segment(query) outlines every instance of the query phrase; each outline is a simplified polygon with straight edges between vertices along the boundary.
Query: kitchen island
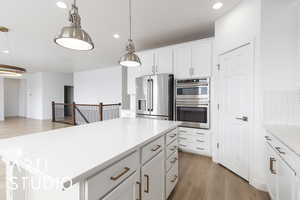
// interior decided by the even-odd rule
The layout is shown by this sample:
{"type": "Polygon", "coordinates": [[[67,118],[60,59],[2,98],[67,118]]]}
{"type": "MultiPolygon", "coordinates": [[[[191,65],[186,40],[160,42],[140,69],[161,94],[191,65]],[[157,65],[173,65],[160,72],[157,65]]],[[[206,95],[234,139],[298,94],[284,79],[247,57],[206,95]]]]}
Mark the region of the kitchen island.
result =
{"type": "Polygon", "coordinates": [[[108,200],[151,199],[155,200],[166,199],[174,188],[178,180],[178,156],[177,123],[172,121],[130,118],[117,119],[79,126],[55,130],[32,135],[0,140],[0,156],[7,165],[7,200],[67,200],[96,200],[103,199],[108,200]]]}

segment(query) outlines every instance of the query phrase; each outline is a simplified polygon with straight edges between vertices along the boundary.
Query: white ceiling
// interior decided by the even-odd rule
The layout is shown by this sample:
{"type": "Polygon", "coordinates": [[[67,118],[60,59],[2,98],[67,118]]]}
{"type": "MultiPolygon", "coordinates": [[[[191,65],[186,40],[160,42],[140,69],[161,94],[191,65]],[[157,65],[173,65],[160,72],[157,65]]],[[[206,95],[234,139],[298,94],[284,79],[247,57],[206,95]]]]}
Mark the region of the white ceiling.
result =
{"type": "MultiPolygon", "coordinates": [[[[10,50],[10,54],[4,54],[0,52],[0,64],[10,64],[27,68],[29,72],[44,71],[51,71],[68,72],[85,70],[116,65],[119,58],[124,52],[128,36],[128,0],[77,0],[79,8],[79,12],[82,18],[82,26],[91,36],[95,44],[95,50],[88,52],[78,52],[61,48],[54,44],[53,39],[59,32],[62,27],[68,24],[67,17],[68,10],[61,9],[56,6],[56,0],[2,0],[0,10],[0,26],[6,26],[12,30],[8,34],[8,45],[4,39],[5,37],[1,32],[0,37],[0,50],[5,49],[9,46],[10,50]],[[117,40],[111,36],[115,33],[120,34],[121,38],[117,40]]],[[[162,46],[201,38],[213,35],[213,21],[234,7],[241,0],[222,0],[225,6],[220,10],[216,11],[211,8],[213,0],[132,0],[133,6],[133,38],[138,50],[158,47],[162,46]]],[[[65,0],[69,6],[72,0],[65,0]]]]}

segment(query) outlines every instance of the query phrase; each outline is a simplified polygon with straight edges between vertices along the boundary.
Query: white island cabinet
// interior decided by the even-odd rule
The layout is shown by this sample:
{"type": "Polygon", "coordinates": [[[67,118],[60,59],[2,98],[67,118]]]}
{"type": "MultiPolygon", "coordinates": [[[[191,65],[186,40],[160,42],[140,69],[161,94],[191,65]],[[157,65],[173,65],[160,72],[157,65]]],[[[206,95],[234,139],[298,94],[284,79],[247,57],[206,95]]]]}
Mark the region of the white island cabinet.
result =
{"type": "Polygon", "coordinates": [[[112,120],[36,134],[8,139],[0,140],[0,156],[7,164],[7,180],[7,200],[67,200],[138,200],[142,199],[149,200],[166,200],[176,184],[178,175],[178,156],[172,160],[173,169],[168,172],[165,167],[166,161],[168,160],[166,152],[169,151],[172,156],[177,155],[177,123],[172,121],[153,120],[149,119],[123,118],[112,120]],[[36,186],[40,179],[52,184],[36,186]],[[172,177],[172,185],[165,182],[172,177]],[[42,165],[39,161],[45,161],[42,165]],[[168,148],[172,149],[171,153],[168,148]]]}

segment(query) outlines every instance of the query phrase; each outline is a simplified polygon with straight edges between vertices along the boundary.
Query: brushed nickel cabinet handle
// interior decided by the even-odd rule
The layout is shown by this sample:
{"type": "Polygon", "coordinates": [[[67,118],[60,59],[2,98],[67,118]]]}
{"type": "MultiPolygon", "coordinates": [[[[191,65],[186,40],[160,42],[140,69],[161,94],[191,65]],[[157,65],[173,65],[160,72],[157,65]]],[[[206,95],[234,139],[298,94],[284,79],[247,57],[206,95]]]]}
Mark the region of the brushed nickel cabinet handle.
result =
{"type": "Polygon", "coordinates": [[[201,142],[202,143],[206,141],[201,140],[197,140],[197,142],[201,142]]]}
{"type": "Polygon", "coordinates": [[[187,140],[187,138],[181,137],[178,138],[182,140],[187,140]]]}
{"type": "Polygon", "coordinates": [[[156,151],[161,148],[161,145],[157,145],[156,147],[151,149],[151,151],[155,152],[156,151]]]}
{"type": "Polygon", "coordinates": [[[206,150],[203,148],[197,147],[198,150],[206,150]]]}
{"type": "Polygon", "coordinates": [[[275,147],[276,150],[281,154],[285,155],[286,153],[280,150],[282,149],[279,147],[275,147]]]}
{"type": "Polygon", "coordinates": [[[187,133],[187,131],[182,130],[178,131],[182,133],[187,133]]]}
{"type": "Polygon", "coordinates": [[[120,178],[128,172],[130,171],[130,168],[126,167],[125,167],[123,171],[118,175],[114,176],[113,175],[110,179],[114,181],[118,180],[120,178]]]}
{"type": "Polygon", "coordinates": [[[149,175],[144,175],[144,176],[146,179],[146,189],[144,191],[145,193],[149,193],[149,175]]]}
{"type": "Polygon", "coordinates": [[[276,162],[276,159],[271,157],[270,156],[270,161],[269,165],[270,171],[272,174],[276,174],[276,171],[274,169],[274,162],[276,162]]]}
{"type": "Polygon", "coordinates": [[[180,144],[180,146],[185,147],[187,147],[187,145],[180,144]]]}
{"type": "Polygon", "coordinates": [[[176,175],[175,174],[174,179],[171,180],[172,184],[173,183],[177,180],[178,176],[176,175]]]}
{"type": "Polygon", "coordinates": [[[171,161],[169,162],[172,164],[176,163],[177,159],[178,158],[175,158],[171,161]]]}
{"type": "Polygon", "coordinates": [[[174,134],[169,136],[171,138],[173,138],[177,136],[177,134],[174,134]]]}
{"type": "Polygon", "coordinates": [[[173,151],[177,150],[177,146],[175,146],[169,150],[173,151]]]}
{"type": "Polygon", "coordinates": [[[139,194],[137,199],[135,200],[142,200],[142,195],[141,190],[142,192],[142,186],[140,182],[138,180],[136,183],[139,187],[139,194]]]}
{"type": "Polygon", "coordinates": [[[202,135],[206,135],[203,133],[198,132],[195,134],[202,135]]]}
{"type": "Polygon", "coordinates": [[[265,136],[265,138],[267,141],[271,141],[272,140],[269,136],[265,136]]]}

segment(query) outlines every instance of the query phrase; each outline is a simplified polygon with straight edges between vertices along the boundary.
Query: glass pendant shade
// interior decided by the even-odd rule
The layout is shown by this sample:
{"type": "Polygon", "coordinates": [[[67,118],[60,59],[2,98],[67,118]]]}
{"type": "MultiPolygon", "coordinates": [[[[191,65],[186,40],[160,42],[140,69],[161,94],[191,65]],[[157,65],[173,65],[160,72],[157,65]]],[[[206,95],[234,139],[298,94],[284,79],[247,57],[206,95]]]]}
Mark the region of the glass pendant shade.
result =
{"type": "Polygon", "coordinates": [[[60,33],[54,40],[55,43],[63,47],[74,50],[80,50],[85,51],[94,49],[94,45],[91,38],[88,33],[81,28],[81,19],[79,15],[77,5],[76,7],[76,2],[75,0],[72,6],[72,8],[69,13],[69,21],[72,22],[70,26],[63,27],[60,33]]]}

